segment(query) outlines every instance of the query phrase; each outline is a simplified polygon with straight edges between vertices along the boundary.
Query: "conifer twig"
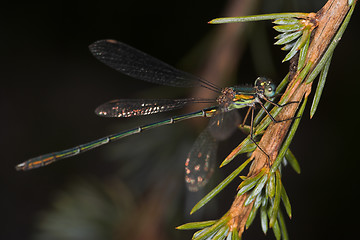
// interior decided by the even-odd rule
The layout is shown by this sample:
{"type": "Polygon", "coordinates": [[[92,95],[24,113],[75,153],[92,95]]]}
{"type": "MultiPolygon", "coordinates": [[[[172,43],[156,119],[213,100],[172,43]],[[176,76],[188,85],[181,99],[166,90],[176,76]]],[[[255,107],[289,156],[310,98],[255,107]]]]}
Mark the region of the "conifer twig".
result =
{"type": "Polygon", "coordinates": [[[281,200],[288,216],[292,217],[290,202],[281,179],[281,169],[288,161],[296,172],[300,173],[300,167],[295,157],[290,151],[289,146],[301,120],[312,86],[313,80],[320,74],[319,82],[310,112],[311,118],[314,114],[318,104],[334,50],[342,36],[348,24],[356,4],[356,0],[330,0],[316,13],[274,13],[259,15],[218,18],[211,20],[210,24],[235,23],[253,21],[272,20],[275,25],[273,28],[281,34],[276,36],[275,45],[283,45],[282,50],[289,51],[282,62],[290,61],[290,68],[289,72],[279,85],[275,95],[280,93],[287,84],[287,88],[278,103],[273,103],[274,107],[270,110],[265,110],[271,103],[269,99],[252,122],[255,126],[249,136],[242,141],[225,159],[219,167],[225,166],[239,154],[252,152],[251,157],[240,166],[200,201],[191,212],[192,214],[208,202],[239,174],[248,163],[253,162],[246,176],[239,176],[243,180],[239,186],[237,194],[229,211],[217,221],[206,221],[181,225],[177,229],[201,229],[192,236],[195,240],[212,238],[217,239],[241,239],[242,234],[252,223],[259,209],[260,212],[261,226],[264,233],[271,227],[276,238],[289,239],[283,216],[280,209],[281,200]],[[263,136],[257,145],[253,136],[263,136]]]}
{"type": "MultiPolygon", "coordinates": [[[[320,61],[337,31],[339,27],[350,8],[348,4],[348,0],[330,0],[313,16],[317,27],[311,37],[311,42],[309,46],[306,60],[304,65],[301,69],[297,70],[297,64],[298,58],[293,58],[291,65],[290,63],[289,85],[283,96],[289,96],[288,101],[300,103],[304,97],[310,93],[312,84],[304,81],[308,73],[312,71],[320,61]]],[[[290,120],[278,123],[270,123],[259,144],[264,151],[269,155],[272,165],[279,154],[279,151],[291,125],[290,120]]],[[[243,233],[246,222],[253,206],[254,202],[245,206],[244,204],[250,193],[248,192],[236,197],[230,209],[230,220],[228,224],[231,230],[236,229],[240,237],[243,233]]],[[[268,157],[260,150],[256,149],[253,153],[252,157],[254,161],[247,176],[249,177],[257,175],[264,167],[267,168],[268,157]]],[[[276,119],[289,119],[295,116],[299,104],[290,104],[282,108],[276,119]]]]}

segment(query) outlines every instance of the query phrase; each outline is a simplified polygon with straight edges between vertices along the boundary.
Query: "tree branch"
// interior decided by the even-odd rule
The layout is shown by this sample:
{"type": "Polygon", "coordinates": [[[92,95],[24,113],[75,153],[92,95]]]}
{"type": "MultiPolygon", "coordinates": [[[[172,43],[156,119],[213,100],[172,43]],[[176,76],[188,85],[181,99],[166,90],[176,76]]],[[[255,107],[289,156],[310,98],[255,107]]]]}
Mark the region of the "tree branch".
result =
{"type": "MultiPolygon", "coordinates": [[[[297,70],[297,57],[290,67],[290,82],[284,96],[289,93],[289,101],[295,101],[299,104],[290,104],[282,108],[276,118],[280,120],[293,118],[302,99],[310,93],[312,84],[306,84],[304,80],[306,77],[301,72],[306,66],[310,66],[310,72],[316,67],[337,31],[344,18],[349,10],[348,0],[329,0],[313,17],[312,21],[314,21],[317,27],[312,34],[310,43],[304,68],[297,70]]],[[[278,123],[270,123],[259,144],[262,149],[269,155],[271,164],[274,162],[291,125],[291,120],[278,123]]],[[[230,210],[230,215],[231,219],[228,224],[231,230],[236,228],[240,236],[242,235],[248,217],[253,206],[253,203],[244,207],[244,203],[250,193],[248,192],[235,198],[230,210]]],[[[268,158],[261,150],[257,149],[253,153],[252,157],[254,160],[247,177],[256,176],[264,167],[269,168],[267,164],[268,158]]]]}

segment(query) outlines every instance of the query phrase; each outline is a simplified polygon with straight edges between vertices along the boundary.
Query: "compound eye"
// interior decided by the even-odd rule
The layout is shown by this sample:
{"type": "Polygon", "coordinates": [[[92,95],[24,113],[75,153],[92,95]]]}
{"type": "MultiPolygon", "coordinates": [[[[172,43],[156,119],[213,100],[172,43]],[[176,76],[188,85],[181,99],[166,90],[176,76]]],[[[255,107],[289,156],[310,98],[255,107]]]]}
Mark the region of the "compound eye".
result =
{"type": "Polygon", "coordinates": [[[265,96],[269,97],[273,97],[275,94],[275,87],[273,83],[270,83],[269,86],[266,87],[265,92],[265,96]]]}

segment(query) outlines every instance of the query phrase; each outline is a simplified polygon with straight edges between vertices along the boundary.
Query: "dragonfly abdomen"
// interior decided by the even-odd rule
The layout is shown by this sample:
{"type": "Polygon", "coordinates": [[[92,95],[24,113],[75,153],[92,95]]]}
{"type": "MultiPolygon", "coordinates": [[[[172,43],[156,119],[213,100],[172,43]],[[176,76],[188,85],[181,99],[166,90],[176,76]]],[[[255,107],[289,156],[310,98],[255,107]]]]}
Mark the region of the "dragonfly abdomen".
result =
{"type": "Polygon", "coordinates": [[[58,160],[74,156],[97,147],[101,146],[128,136],[136,134],[141,132],[147,130],[161,126],[175,123],[176,122],[192,118],[199,117],[211,117],[216,110],[215,106],[210,108],[205,109],[195,112],[178,116],[173,117],[159,122],[152,123],[145,125],[132,129],[115,134],[110,135],[88,143],[82,144],[72,148],[65,150],[47,154],[38,157],[32,158],[16,166],[16,170],[28,170],[48,165],[58,160]]]}

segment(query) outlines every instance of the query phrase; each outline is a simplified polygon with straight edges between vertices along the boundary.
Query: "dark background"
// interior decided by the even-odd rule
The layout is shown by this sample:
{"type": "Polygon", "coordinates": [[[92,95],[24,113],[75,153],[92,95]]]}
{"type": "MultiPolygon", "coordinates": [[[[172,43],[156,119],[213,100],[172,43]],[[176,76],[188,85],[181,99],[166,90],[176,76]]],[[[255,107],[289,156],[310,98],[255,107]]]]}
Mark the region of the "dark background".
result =
{"type": "MultiPolygon", "coordinates": [[[[172,95],[169,88],[158,88],[154,85],[127,78],[97,61],[89,52],[87,46],[97,40],[109,38],[125,42],[172,65],[178,65],[216,26],[206,24],[210,19],[222,16],[227,1],[163,1],[101,1],[91,4],[86,1],[59,2],[44,4],[14,4],[1,7],[0,23],[1,130],[0,206],[1,218],[0,239],[29,239],[42,231],[39,222],[47,222],[43,215],[52,210],[60,194],[65,192],[70,199],[74,191],[81,196],[81,190],[74,188],[79,182],[105,186],[115,177],[126,183],[135,177],[140,183],[127,185],[127,189],[135,190],[134,199],[146,205],[143,195],[151,196],[151,182],[144,183],[139,172],[132,177],[122,178],[118,173],[114,154],[127,140],[63,161],[48,167],[27,172],[16,172],[13,166],[31,157],[77,145],[139,124],[151,121],[144,118],[135,120],[105,119],[96,116],[93,112],[98,105],[112,99],[136,97],[167,91],[160,96],[172,95]],[[144,184],[149,188],[142,189],[137,186],[144,184]]],[[[286,222],[291,239],[339,238],[355,235],[357,200],[357,172],[359,159],[357,146],[358,100],[359,79],[357,75],[360,38],[358,28],[360,17],[357,9],[334,55],[321,101],[313,120],[309,120],[309,104],[291,147],[301,166],[302,172],[299,176],[288,167],[284,172],[283,181],[291,201],[293,210],[293,219],[286,222]]],[[[160,239],[189,239],[189,233],[172,230],[177,226],[189,220],[186,201],[192,198],[183,185],[183,163],[169,162],[169,167],[153,172],[153,177],[165,183],[172,166],[181,183],[176,183],[172,190],[176,199],[163,206],[166,214],[160,239]]],[[[295,1],[261,1],[255,14],[286,11],[315,12],[327,1],[295,1]]],[[[238,83],[251,83],[259,74],[255,69],[253,52],[245,46],[236,78],[238,83]]],[[[199,219],[204,220],[219,217],[228,209],[232,200],[236,184],[221,196],[220,205],[199,219]]],[[[280,63],[284,53],[275,45],[271,50],[274,55],[276,71],[267,73],[278,82],[287,72],[287,63],[280,63]]],[[[143,138],[156,142],[157,136],[170,134],[178,126],[174,125],[145,134],[143,138]]],[[[246,234],[244,239],[265,238],[257,220],[246,234]]],[[[125,161],[134,161],[132,154],[137,155],[140,147],[128,145],[125,161]]],[[[194,139],[196,131],[188,132],[182,130],[183,137],[194,139]]],[[[268,22],[269,43],[275,34],[268,22]]],[[[152,171],[151,158],[145,167],[142,172],[152,171]]],[[[170,147],[165,144],[156,147],[158,152],[164,151],[170,147]]],[[[135,145],[142,136],[129,141],[135,145]]],[[[224,156],[232,150],[224,146],[224,156]]],[[[185,66],[196,65],[200,63],[186,62],[185,66]]],[[[152,221],[156,222],[156,214],[150,214],[152,221]]],[[[132,238],[131,232],[119,234],[132,238]]],[[[214,184],[225,176],[220,174],[214,184]]],[[[274,237],[270,231],[266,237],[274,237]]],[[[119,224],[117,228],[129,226],[119,224]]],[[[145,140],[139,144],[149,144],[145,140]]],[[[89,207],[97,209],[97,204],[89,207]]]]}

